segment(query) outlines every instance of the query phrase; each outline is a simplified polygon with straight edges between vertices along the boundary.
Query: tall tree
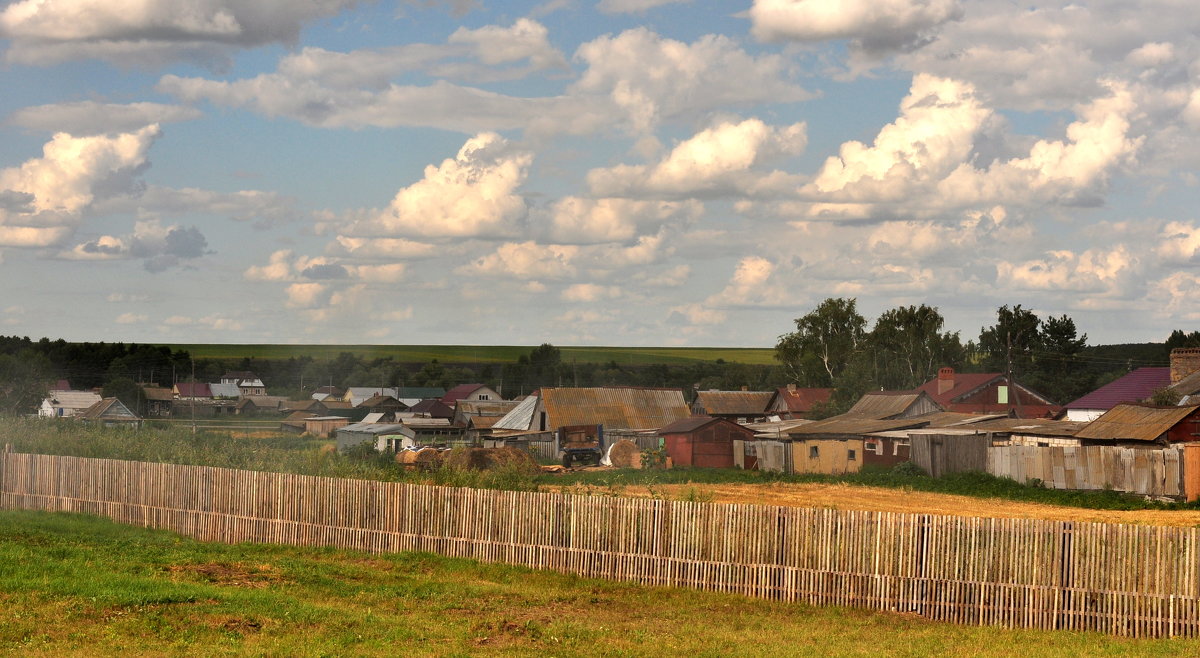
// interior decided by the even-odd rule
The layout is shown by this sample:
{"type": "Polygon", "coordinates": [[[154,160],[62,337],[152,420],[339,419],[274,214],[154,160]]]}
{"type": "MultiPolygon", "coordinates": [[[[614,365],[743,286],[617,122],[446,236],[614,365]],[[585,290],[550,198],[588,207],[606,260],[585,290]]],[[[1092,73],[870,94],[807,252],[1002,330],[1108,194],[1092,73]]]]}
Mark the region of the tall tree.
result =
{"type": "Polygon", "coordinates": [[[856,299],[828,298],[806,315],[795,320],[796,331],[781,336],[776,346],[776,358],[786,367],[797,382],[814,386],[836,385],[841,374],[850,364],[855,354],[863,344],[866,334],[866,321],[856,310],[856,299]]]}
{"type": "Polygon", "coordinates": [[[1034,355],[1041,346],[1040,320],[1034,313],[1018,304],[1010,308],[1006,305],[997,309],[997,323],[993,326],[981,329],[979,347],[984,357],[984,366],[987,370],[1005,372],[1011,366],[1014,375],[1029,372],[1032,368],[1034,355]]]}
{"type": "Polygon", "coordinates": [[[962,367],[963,349],[958,332],[941,332],[945,321],[937,308],[923,305],[899,307],[886,311],[877,319],[870,336],[875,384],[883,388],[899,390],[915,388],[934,376],[940,366],[962,367]]]}
{"type": "Polygon", "coordinates": [[[0,354],[0,414],[23,414],[36,412],[39,404],[47,394],[54,377],[50,361],[42,354],[30,349],[24,349],[15,354],[0,354]]]}

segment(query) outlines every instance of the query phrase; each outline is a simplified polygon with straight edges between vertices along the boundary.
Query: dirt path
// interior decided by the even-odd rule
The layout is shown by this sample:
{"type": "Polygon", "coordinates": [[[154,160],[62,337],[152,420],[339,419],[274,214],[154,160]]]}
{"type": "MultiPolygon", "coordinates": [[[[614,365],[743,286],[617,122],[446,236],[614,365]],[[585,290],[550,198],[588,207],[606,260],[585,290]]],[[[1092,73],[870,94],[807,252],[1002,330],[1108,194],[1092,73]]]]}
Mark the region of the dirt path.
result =
{"type": "Polygon", "coordinates": [[[641,486],[626,486],[615,492],[630,497],[661,497],[674,500],[693,499],[722,503],[755,504],[896,512],[1008,518],[1028,518],[1191,527],[1200,525],[1200,510],[1172,511],[1149,510],[1129,511],[1094,510],[1015,501],[842,484],[790,483],[762,484],[696,484],[641,486]]]}

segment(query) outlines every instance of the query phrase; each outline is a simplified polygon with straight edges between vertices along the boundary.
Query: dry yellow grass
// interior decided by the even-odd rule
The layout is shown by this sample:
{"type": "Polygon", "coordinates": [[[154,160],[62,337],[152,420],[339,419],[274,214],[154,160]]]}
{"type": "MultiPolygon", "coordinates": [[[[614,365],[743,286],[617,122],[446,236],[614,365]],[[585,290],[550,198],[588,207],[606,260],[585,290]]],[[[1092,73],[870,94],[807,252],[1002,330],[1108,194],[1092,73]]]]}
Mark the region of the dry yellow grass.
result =
{"type": "Polygon", "coordinates": [[[658,496],[673,499],[691,498],[720,503],[754,504],[910,513],[920,513],[999,518],[1027,518],[1190,527],[1200,525],[1200,510],[1145,510],[1127,511],[1086,509],[1016,501],[843,484],[799,483],[773,483],[767,484],[683,484],[645,486],[635,485],[626,486],[616,491],[621,495],[640,497],[658,496]]]}

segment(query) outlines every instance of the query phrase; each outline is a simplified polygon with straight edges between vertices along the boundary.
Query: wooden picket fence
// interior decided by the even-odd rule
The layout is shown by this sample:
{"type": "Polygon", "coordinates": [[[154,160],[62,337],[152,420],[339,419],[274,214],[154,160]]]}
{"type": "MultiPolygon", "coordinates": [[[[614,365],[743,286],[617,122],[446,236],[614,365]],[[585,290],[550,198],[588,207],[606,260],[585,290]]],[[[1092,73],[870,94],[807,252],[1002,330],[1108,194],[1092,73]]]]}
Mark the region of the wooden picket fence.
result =
{"type": "Polygon", "coordinates": [[[1026,628],[1091,630],[1133,637],[1200,636],[1200,529],[780,507],[467,489],[111,460],[22,454],[0,454],[0,508],[62,511],[92,514],[135,525],[168,529],[206,541],[323,545],[378,552],[420,551],[640,583],[732,592],[758,597],[904,612],[956,623],[1026,628]]]}

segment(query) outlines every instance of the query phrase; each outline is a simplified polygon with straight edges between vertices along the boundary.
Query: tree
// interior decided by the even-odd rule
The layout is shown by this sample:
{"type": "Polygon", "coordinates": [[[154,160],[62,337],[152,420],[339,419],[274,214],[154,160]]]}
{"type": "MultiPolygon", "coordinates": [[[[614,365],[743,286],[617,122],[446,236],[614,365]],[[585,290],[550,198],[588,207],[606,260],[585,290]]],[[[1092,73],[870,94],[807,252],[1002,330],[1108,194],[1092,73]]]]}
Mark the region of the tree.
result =
{"type": "Polygon", "coordinates": [[[117,377],[110,380],[104,385],[101,394],[103,398],[116,397],[129,409],[140,416],[146,416],[147,401],[141,387],[133,379],[126,377],[117,377]]]}
{"type": "Polygon", "coordinates": [[[840,376],[850,363],[854,355],[864,342],[866,320],[856,311],[856,299],[828,298],[806,315],[795,320],[797,331],[781,336],[776,346],[776,357],[789,371],[797,382],[812,386],[827,386],[836,384],[840,376]]]}
{"type": "Polygon", "coordinates": [[[14,354],[0,354],[0,414],[23,414],[35,412],[47,393],[54,378],[50,361],[42,354],[28,348],[14,354]]]}
{"type": "Polygon", "coordinates": [[[884,312],[877,320],[869,338],[872,347],[874,378],[876,384],[884,389],[903,390],[915,388],[934,376],[938,368],[944,366],[961,367],[964,354],[958,332],[941,333],[945,320],[936,307],[918,306],[897,307],[884,312]]]}
{"type": "Polygon", "coordinates": [[[1006,304],[997,310],[997,323],[991,327],[981,329],[979,347],[984,357],[985,370],[1005,372],[1011,367],[1013,374],[1028,372],[1032,367],[1034,353],[1041,347],[1040,319],[1031,311],[1023,308],[1018,304],[1010,309],[1006,304]]]}

